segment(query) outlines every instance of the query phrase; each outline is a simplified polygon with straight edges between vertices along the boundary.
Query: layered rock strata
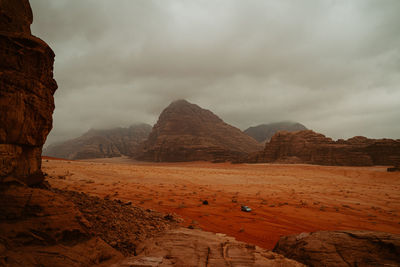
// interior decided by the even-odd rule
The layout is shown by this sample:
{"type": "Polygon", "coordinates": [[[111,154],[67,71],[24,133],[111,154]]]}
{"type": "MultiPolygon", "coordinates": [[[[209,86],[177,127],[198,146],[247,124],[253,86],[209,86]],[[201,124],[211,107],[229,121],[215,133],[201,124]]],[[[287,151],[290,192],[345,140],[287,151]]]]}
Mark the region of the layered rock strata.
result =
{"type": "Polygon", "coordinates": [[[91,226],[74,205],[63,197],[48,190],[29,187],[27,186],[45,187],[44,178],[41,169],[41,157],[42,147],[52,126],[52,113],[54,109],[53,95],[58,86],[53,78],[53,68],[54,52],[41,40],[31,35],[32,12],[28,0],[0,0],[0,192],[0,266],[81,266],[108,265],[115,259],[119,259],[122,255],[92,233],[91,226]]]}
{"type": "Polygon", "coordinates": [[[170,104],[161,114],[148,139],[145,143],[143,153],[137,158],[148,161],[165,162],[194,161],[200,160],[211,161],[225,161],[234,159],[262,149],[261,145],[238,129],[226,123],[210,111],[190,103],[185,100],[179,100],[170,104]]]}
{"type": "Polygon", "coordinates": [[[32,20],[32,12],[28,0],[1,0],[0,5],[0,126],[0,183],[7,177],[15,177],[28,184],[33,184],[43,181],[41,170],[41,155],[42,147],[52,126],[52,115],[54,108],[53,95],[58,86],[53,78],[53,69],[54,53],[46,43],[31,34],[30,27],[32,20]]]}
{"type": "Polygon", "coordinates": [[[164,234],[144,242],[137,250],[137,256],[133,257],[128,257],[119,263],[111,266],[116,267],[143,266],[259,266],[282,267],[303,267],[304,265],[300,263],[273,252],[262,249],[256,246],[236,241],[234,238],[221,234],[216,234],[195,229],[191,230],[189,229],[180,228],[167,231],[164,234]]]}
{"type": "Polygon", "coordinates": [[[400,140],[384,139],[370,139],[360,136],[351,138],[347,140],[341,140],[335,141],[319,133],[314,132],[310,130],[305,131],[291,132],[282,131],[276,134],[271,138],[270,142],[266,143],[265,148],[262,152],[252,154],[247,161],[252,162],[300,163],[326,165],[353,166],[393,165],[400,160],[400,140]]]}

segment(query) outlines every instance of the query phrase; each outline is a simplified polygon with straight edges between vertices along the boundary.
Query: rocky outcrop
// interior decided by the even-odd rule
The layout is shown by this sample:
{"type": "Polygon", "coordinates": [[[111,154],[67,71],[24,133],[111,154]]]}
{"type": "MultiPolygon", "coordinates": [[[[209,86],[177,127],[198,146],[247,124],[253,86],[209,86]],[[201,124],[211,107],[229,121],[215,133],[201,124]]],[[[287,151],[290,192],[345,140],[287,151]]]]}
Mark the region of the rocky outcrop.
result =
{"type": "Polygon", "coordinates": [[[282,237],[275,246],[274,251],[295,260],[310,266],[338,267],[347,266],[399,266],[400,260],[400,235],[380,232],[362,231],[321,231],[312,233],[304,233],[296,235],[282,237]]]}
{"type": "Polygon", "coordinates": [[[296,131],[307,130],[307,128],[303,125],[299,123],[295,122],[276,122],[278,123],[273,123],[257,125],[257,126],[250,127],[243,132],[252,137],[256,140],[261,143],[268,142],[274,134],[278,132],[279,131],[284,131],[291,132],[296,131]]]}
{"type": "Polygon", "coordinates": [[[111,266],[116,267],[141,266],[260,266],[283,267],[299,267],[304,265],[294,260],[288,259],[279,254],[268,251],[255,246],[236,241],[234,238],[226,236],[222,234],[216,234],[195,229],[194,230],[180,228],[171,230],[160,236],[143,243],[137,250],[137,256],[127,258],[119,263],[111,266]]]}
{"type": "Polygon", "coordinates": [[[44,176],[41,170],[41,157],[42,147],[52,126],[52,113],[54,109],[53,95],[58,86],[53,78],[53,68],[54,52],[41,40],[31,35],[32,12],[28,0],[0,0],[0,192],[0,266],[91,266],[101,264],[108,265],[123,256],[90,231],[91,226],[74,205],[63,197],[48,190],[28,187],[28,186],[45,187],[44,176]]]}
{"type": "Polygon", "coordinates": [[[126,128],[116,128],[104,130],[91,130],[79,137],[65,142],[51,145],[43,150],[43,155],[60,158],[73,159],[105,158],[125,156],[135,156],[141,148],[141,144],[146,140],[151,130],[151,126],[147,124],[136,124],[126,128]]]}
{"type": "Polygon", "coordinates": [[[355,166],[388,165],[392,165],[400,160],[400,140],[382,139],[370,139],[358,136],[345,140],[334,141],[330,138],[310,130],[305,131],[291,132],[279,132],[272,137],[270,142],[266,143],[264,151],[252,154],[247,160],[249,162],[265,162],[288,163],[300,163],[324,165],[355,166]]]}
{"type": "Polygon", "coordinates": [[[0,187],[0,266],[91,266],[120,259],[122,255],[107,244],[101,239],[93,236],[91,225],[73,204],[62,196],[44,189],[28,188],[18,185],[0,187]]]}
{"type": "Polygon", "coordinates": [[[33,184],[43,181],[41,170],[41,155],[42,147],[52,126],[52,115],[54,108],[53,95],[58,86],[53,78],[53,68],[54,54],[47,44],[38,38],[31,35],[30,28],[32,21],[32,12],[28,0],[1,0],[0,5],[0,126],[0,182],[11,175],[28,184],[33,184]]]}
{"type": "Polygon", "coordinates": [[[262,149],[261,145],[257,143],[254,139],[246,135],[238,129],[225,123],[217,116],[210,111],[190,103],[185,100],[179,100],[172,103],[166,108],[162,112],[148,139],[145,143],[143,153],[137,158],[148,161],[165,162],[194,161],[198,160],[213,161],[224,161],[233,159],[262,149]]]}

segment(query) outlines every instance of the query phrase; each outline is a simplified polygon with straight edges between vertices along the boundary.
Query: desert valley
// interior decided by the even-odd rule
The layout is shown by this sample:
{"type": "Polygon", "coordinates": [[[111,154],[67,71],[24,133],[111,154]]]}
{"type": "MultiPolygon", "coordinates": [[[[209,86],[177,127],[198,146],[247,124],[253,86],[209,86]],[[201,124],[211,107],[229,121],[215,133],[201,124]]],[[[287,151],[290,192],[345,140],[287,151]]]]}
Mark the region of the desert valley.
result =
{"type": "MultiPolygon", "coordinates": [[[[147,123],[120,124],[112,122],[113,127],[94,127],[50,144],[45,143],[53,126],[54,97],[58,87],[53,74],[54,52],[45,42],[31,34],[33,15],[29,0],[2,0],[0,4],[0,131],[0,266],[254,266],[400,266],[400,139],[356,136],[347,139],[330,137],[316,131],[306,123],[287,120],[276,121],[266,120],[242,130],[224,120],[214,111],[179,97],[171,101],[164,100],[154,126],[147,123]]],[[[107,124],[107,105],[102,103],[100,121],[107,124]]],[[[112,111],[118,107],[119,103],[112,103],[112,111]]],[[[89,109],[97,106],[87,102],[89,109]]]]}
{"type": "Polygon", "coordinates": [[[43,169],[48,175],[48,180],[52,187],[64,190],[71,190],[110,199],[118,199],[136,206],[168,213],[175,213],[184,219],[181,225],[190,226],[217,233],[223,233],[242,241],[272,250],[281,236],[321,230],[368,230],[388,232],[400,234],[400,197],[398,193],[400,189],[400,173],[387,173],[386,168],[378,166],[370,167],[340,167],[294,164],[242,164],[195,162],[191,163],[150,163],[136,162],[127,158],[99,159],[80,161],[50,159],[44,159],[43,169]],[[241,205],[246,205],[252,208],[252,212],[246,213],[240,210],[241,205]],[[202,204],[207,199],[208,205],[202,204]]]}

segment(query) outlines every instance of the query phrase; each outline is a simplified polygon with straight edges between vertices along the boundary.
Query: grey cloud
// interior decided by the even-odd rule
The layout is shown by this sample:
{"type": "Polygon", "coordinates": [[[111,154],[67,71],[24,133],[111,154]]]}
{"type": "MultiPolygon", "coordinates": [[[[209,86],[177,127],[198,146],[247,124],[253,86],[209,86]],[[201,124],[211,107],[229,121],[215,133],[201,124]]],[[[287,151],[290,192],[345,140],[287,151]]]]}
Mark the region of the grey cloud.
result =
{"type": "Polygon", "coordinates": [[[400,126],[396,121],[400,113],[400,2],[396,0],[319,1],[315,0],[295,1],[249,1],[231,0],[212,1],[90,0],[31,0],[34,16],[33,32],[49,43],[56,53],[55,74],[60,88],[55,94],[56,108],[54,116],[54,128],[47,143],[78,135],[89,128],[123,126],[136,122],[154,123],[162,109],[175,99],[185,98],[213,111],[226,121],[242,129],[255,124],[284,120],[293,120],[335,138],[347,138],[355,135],[400,138],[400,126]]]}

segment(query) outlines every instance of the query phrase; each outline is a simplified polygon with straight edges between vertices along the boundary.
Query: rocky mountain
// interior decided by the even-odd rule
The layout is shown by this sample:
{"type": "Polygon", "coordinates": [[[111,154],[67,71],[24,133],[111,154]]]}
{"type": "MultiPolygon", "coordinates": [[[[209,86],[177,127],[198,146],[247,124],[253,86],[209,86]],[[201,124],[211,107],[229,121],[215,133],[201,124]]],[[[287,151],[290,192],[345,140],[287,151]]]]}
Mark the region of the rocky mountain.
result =
{"type": "Polygon", "coordinates": [[[268,142],[275,133],[279,131],[286,131],[291,132],[296,131],[307,130],[307,128],[303,125],[299,123],[295,122],[277,122],[275,123],[263,124],[251,127],[250,127],[243,132],[252,137],[259,142],[262,143],[267,141],[268,142]]]}
{"type": "Polygon", "coordinates": [[[42,147],[52,126],[52,115],[54,108],[54,102],[53,95],[58,87],[53,77],[53,71],[54,53],[46,43],[31,34],[30,28],[33,18],[32,11],[28,1],[17,0],[15,1],[0,1],[0,136],[0,181],[10,176],[15,177],[28,184],[33,184],[43,180],[41,169],[41,155],[42,147]]]}
{"type": "Polygon", "coordinates": [[[70,159],[108,158],[109,157],[118,157],[123,155],[128,156],[135,156],[142,142],[146,140],[151,130],[151,126],[147,124],[137,124],[126,128],[117,127],[117,128],[102,130],[98,130],[92,129],[81,136],[77,138],[60,143],[52,144],[43,151],[43,155],[47,156],[70,159]]]}
{"type": "Polygon", "coordinates": [[[249,162],[269,162],[292,163],[301,163],[325,165],[360,166],[383,165],[394,165],[400,161],[400,140],[384,139],[370,139],[360,136],[354,137],[347,140],[340,139],[336,141],[319,133],[309,130],[304,131],[290,132],[279,132],[274,135],[268,143],[266,143],[265,148],[262,152],[251,154],[249,162]]]}
{"type": "Polygon", "coordinates": [[[179,100],[172,103],[161,113],[157,122],[145,143],[143,151],[138,159],[149,161],[164,162],[193,161],[199,160],[212,161],[221,161],[230,160],[262,149],[261,145],[238,129],[226,123],[210,111],[203,109],[197,105],[189,103],[185,100],[179,100]]]}

